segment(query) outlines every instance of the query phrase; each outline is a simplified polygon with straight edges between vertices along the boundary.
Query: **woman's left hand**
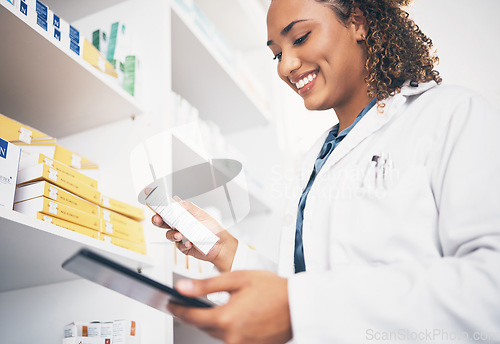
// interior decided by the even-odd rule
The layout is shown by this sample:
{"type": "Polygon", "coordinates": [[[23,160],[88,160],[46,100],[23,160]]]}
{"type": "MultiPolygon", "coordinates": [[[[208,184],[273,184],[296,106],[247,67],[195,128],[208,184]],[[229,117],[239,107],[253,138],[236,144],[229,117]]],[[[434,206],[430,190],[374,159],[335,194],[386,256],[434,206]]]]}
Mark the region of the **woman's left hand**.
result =
{"type": "Polygon", "coordinates": [[[200,297],[215,292],[226,291],[230,293],[230,299],[227,304],[210,308],[200,308],[186,307],[171,303],[168,305],[168,309],[172,314],[185,322],[206,332],[213,337],[220,339],[227,343],[285,343],[292,338],[292,332],[287,289],[287,279],[282,278],[273,273],[265,271],[236,271],[223,274],[216,277],[203,280],[181,280],[176,285],[176,289],[184,295],[195,297],[200,297]]]}

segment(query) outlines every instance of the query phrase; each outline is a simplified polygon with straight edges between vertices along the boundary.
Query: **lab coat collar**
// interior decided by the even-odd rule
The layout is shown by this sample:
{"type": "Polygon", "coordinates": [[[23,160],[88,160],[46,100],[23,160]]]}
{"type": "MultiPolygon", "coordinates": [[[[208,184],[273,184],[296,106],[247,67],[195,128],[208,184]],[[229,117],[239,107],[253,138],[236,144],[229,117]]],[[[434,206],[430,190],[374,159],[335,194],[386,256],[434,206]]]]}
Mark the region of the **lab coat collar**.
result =
{"type": "MultiPolygon", "coordinates": [[[[374,106],[357,124],[351,131],[333,151],[318,175],[319,176],[323,174],[330,168],[336,164],[352,150],[368,137],[388,123],[391,119],[399,114],[400,110],[406,102],[408,98],[421,94],[437,86],[437,82],[431,81],[425,83],[421,83],[416,87],[410,86],[410,82],[405,82],[402,87],[399,93],[384,100],[385,106],[382,114],[378,110],[378,106],[374,106]]],[[[331,129],[324,133],[312,149],[318,152],[331,129]]],[[[313,152],[308,158],[306,162],[309,166],[303,166],[308,170],[309,176],[316,156],[313,152]]]]}

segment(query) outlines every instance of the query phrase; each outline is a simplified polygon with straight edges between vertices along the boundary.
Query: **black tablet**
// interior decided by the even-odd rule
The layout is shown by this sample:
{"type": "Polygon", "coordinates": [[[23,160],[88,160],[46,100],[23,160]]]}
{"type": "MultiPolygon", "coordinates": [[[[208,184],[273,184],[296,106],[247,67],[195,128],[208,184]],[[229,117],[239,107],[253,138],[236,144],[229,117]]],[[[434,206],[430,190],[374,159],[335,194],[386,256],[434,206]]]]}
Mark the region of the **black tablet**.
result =
{"type": "Polygon", "coordinates": [[[195,307],[208,308],[216,305],[207,299],[192,298],[182,295],[174,289],[149,278],[113,261],[87,249],[82,249],[62,264],[63,268],[82,277],[157,309],[164,312],[169,313],[166,307],[169,302],[195,307]]]}

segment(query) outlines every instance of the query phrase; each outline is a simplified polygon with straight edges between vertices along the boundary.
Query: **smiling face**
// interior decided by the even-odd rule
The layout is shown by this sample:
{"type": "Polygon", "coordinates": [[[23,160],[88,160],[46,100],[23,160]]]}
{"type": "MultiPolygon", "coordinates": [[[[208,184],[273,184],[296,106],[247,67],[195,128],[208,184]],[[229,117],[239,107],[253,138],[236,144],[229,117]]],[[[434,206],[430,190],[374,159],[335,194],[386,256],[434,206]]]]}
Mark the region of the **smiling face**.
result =
{"type": "Polygon", "coordinates": [[[366,55],[366,50],[362,41],[366,32],[362,15],[354,16],[345,24],[340,21],[332,9],[314,0],[273,0],[269,9],[267,19],[269,46],[278,61],[278,73],[281,79],[299,94],[304,100],[306,108],[310,110],[323,110],[332,108],[336,110],[353,107],[352,103],[366,100],[367,87],[364,79],[367,74],[365,69],[366,55]]]}

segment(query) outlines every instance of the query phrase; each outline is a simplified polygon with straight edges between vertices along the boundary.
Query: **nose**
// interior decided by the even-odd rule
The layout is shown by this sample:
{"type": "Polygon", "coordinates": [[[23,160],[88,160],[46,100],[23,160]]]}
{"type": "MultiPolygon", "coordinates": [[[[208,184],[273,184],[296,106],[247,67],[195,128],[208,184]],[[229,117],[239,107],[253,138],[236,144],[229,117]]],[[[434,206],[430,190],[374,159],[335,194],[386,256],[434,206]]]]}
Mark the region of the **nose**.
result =
{"type": "Polygon", "coordinates": [[[301,64],[301,62],[299,58],[294,54],[282,52],[281,60],[278,66],[278,71],[280,75],[284,77],[288,77],[294,73],[294,72],[300,68],[301,64]]]}

